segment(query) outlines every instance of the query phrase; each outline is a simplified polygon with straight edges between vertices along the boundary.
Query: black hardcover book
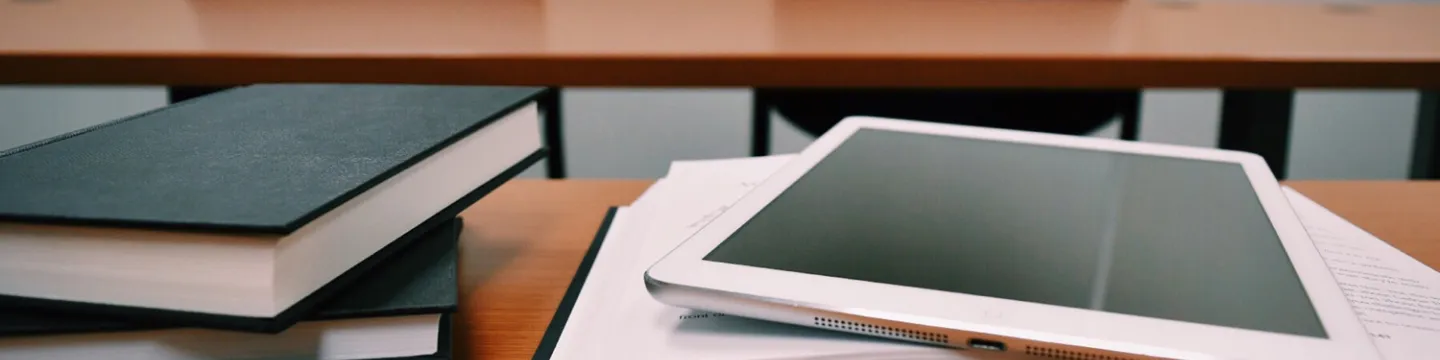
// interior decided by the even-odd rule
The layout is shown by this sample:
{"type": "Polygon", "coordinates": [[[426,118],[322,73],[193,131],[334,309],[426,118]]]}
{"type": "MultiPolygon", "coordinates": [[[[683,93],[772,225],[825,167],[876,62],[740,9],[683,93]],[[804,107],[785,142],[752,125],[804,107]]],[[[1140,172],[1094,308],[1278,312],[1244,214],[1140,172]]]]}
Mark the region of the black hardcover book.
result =
{"type": "Polygon", "coordinates": [[[362,272],[435,225],[448,219],[543,157],[535,98],[545,90],[538,88],[394,85],[256,85],[226,91],[0,153],[0,234],[0,305],[29,307],[183,326],[266,332],[282,331],[362,272]]]}
{"type": "Polygon", "coordinates": [[[543,88],[386,85],[256,85],[229,90],[6,151],[0,157],[0,220],[13,222],[100,225],[206,231],[287,234],[420,161],[530,104],[543,88]]]}
{"type": "Polygon", "coordinates": [[[0,358],[83,358],[86,353],[103,352],[113,358],[236,358],[240,357],[283,358],[314,358],[323,341],[327,351],[348,352],[403,353],[389,358],[448,358],[450,351],[450,315],[458,306],[458,264],[457,243],[463,223],[460,219],[452,219],[436,227],[396,253],[391,260],[359,277],[355,285],[343,290],[292,329],[273,335],[179,328],[96,316],[36,312],[30,309],[0,307],[0,358]],[[365,333],[363,339],[382,339],[389,348],[374,349],[345,339],[346,333],[365,333]],[[153,349],[165,347],[186,348],[184,355],[153,349]],[[434,325],[418,337],[413,332],[417,326],[434,325]]]}

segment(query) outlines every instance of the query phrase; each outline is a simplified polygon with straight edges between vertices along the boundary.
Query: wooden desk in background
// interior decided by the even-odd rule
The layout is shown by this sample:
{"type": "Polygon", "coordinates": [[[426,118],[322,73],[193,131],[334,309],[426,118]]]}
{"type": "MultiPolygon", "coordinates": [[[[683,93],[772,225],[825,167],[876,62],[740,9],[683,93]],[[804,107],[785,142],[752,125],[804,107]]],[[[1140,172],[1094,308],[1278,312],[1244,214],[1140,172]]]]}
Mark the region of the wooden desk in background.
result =
{"type": "MultiPolygon", "coordinates": [[[[505,185],[463,213],[466,225],[462,240],[460,287],[462,291],[461,313],[455,326],[456,353],[462,359],[517,360],[530,359],[609,207],[631,203],[653,182],[647,181],[564,180],[560,181],[516,180],[505,185]]],[[[1440,217],[1440,182],[1291,182],[1291,186],[1335,212],[1433,268],[1440,268],[1440,224],[1434,221],[1440,217]]]]}
{"type": "MultiPolygon", "coordinates": [[[[818,0],[487,0],[316,0],[292,1],[172,0],[0,0],[0,83],[208,85],[297,82],[576,86],[903,87],[984,87],[1095,88],[1191,87],[1224,88],[1219,147],[1261,154],[1281,178],[1285,177],[1294,87],[1320,87],[1440,89],[1440,7],[1420,2],[1348,1],[1343,6],[1313,1],[1101,0],[956,0],[934,1],[818,0]]],[[[1440,147],[1432,139],[1440,135],[1440,94],[1425,90],[1415,139],[1412,178],[1440,178],[1440,147]]],[[[557,117],[546,118],[552,133],[551,174],[563,178],[564,164],[557,117]]],[[[755,116],[756,142],[768,141],[768,120],[755,116]]]]}
{"type": "Polygon", "coordinates": [[[45,83],[240,84],[270,82],[353,82],[602,86],[744,86],[1191,87],[1440,87],[1440,6],[1414,2],[1351,2],[1342,6],[1309,1],[1071,0],[1006,1],[1000,0],[892,1],[854,0],[491,0],[426,0],[412,1],[360,0],[254,1],[208,0],[19,0],[0,3],[0,83],[45,83]]]}

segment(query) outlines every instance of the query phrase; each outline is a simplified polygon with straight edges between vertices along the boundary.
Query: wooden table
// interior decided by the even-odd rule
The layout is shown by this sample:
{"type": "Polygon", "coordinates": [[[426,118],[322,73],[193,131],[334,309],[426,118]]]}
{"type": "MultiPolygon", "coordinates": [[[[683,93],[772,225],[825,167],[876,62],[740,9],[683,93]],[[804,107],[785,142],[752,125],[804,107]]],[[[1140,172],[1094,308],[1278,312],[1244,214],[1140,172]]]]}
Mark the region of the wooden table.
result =
{"type": "Polygon", "coordinates": [[[1356,2],[1343,6],[1304,1],[1074,0],[899,0],[489,0],[317,0],[279,1],[191,0],[11,0],[0,2],[0,83],[242,84],[264,82],[344,82],[636,86],[766,86],[1183,87],[1440,87],[1440,6],[1401,2],[1356,2]]]}
{"type": "MultiPolygon", "coordinates": [[[[457,357],[463,359],[517,360],[530,359],[609,206],[629,204],[650,185],[650,181],[565,180],[561,181],[515,180],[505,185],[463,213],[466,225],[462,239],[461,268],[462,305],[456,328],[457,357]]],[[[1434,268],[1440,268],[1440,224],[1433,220],[1440,218],[1440,182],[1295,182],[1288,184],[1349,220],[1434,268]]]]}
{"type": "MultiPolygon", "coordinates": [[[[1284,178],[1294,92],[1295,87],[1440,88],[1440,5],[1411,2],[1348,0],[1345,6],[1315,1],[1231,0],[683,0],[314,0],[280,1],[198,0],[0,0],[0,83],[215,85],[292,82],[481,84],[485,85],[603,86],[1064,87],[1077,88],[1224,87],[1219,147],[1258,153],[1284,178]]],[[[1440,178],[1439,94],[1425,90],[1414,149],[1412,178],[1440,178]]],[[[564,162],[558,115],[547,119],[552,149],[550,174],[563,178],[564,162]]],[[[768,118],[755,117],[756,144],[767,143],[768,118]]]]}
{"type": "Polygon", "coordinates": [[[1382,1],[1335,6],[1314,1],[1064,0],[900,0],[487,0],[315,0],[293,1],[186,0],[8,0],[0,2],[0,81],[72,84],[252,84],[256,82],[402,82],[406,84],[841,86],[1174,86],[1398,86],[1429,89],[1440,85],[1440,17],[1440,5],[1382,1]]]}

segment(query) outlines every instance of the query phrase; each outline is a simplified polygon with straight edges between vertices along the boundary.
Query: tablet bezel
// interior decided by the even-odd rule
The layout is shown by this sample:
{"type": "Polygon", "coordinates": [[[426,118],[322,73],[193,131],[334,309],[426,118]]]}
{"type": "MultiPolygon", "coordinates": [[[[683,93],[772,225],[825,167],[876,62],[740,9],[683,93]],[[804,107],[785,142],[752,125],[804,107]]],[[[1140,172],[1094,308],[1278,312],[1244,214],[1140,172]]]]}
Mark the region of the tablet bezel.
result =
{"type": "MultiPolygon", "coordinates": [[[[879,319],[1052,343],[1163,357],[1179,354],[1202,354],[1230,358],[1378,359],[1378,352],[1287,201],[1280,186],[1261,157],[1242,152],[878,118],[854,117],[845,119],[806,148],[797,157],[646,271],[647,285],[660,287],[671,286],[705,290],[706,296],[764,299],[800,308],[813,307],[879,319]],[[1099,151],[1213,161],[1240,164],[1282,244],[1329,339],[1178,321],[870,282],[708,261],[702,258],[859,129],[895,131],[1099,151]]],[[[667,297],[655,297],[672,305],[701,308],[706,301],[685,301],[695,296],[667,297]]]]}

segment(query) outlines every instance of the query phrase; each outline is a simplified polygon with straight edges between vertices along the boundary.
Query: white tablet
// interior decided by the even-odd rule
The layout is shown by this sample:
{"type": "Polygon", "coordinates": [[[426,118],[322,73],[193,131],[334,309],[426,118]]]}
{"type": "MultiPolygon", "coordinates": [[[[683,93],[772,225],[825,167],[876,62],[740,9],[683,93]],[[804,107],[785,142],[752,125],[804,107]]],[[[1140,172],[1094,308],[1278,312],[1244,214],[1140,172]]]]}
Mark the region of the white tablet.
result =
{"type": "Polygon", "coordinates": [[[1375,359],[1377,352],[1261,157],[1241,152],[874,118],[849,118],[827,132],[791,162],[647,271],[645,281],[654,298],[667,304],[800,325],[960,348],[1014,352],[1067,359],[1104,360],[1150,357],[1249,359],[1375,359]]]}

